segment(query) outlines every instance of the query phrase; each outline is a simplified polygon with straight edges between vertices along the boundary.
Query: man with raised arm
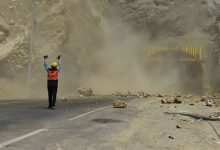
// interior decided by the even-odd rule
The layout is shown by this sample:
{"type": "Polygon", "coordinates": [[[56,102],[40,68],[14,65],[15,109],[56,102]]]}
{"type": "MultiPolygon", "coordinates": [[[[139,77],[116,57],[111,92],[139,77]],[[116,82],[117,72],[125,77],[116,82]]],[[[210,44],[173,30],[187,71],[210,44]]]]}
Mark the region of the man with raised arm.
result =
{"type": "Polygon", "coordinates": [[[51,64],[51,66],[49,69],[47,60],[48,56],[49,55],[45,55],[44,58],[44,66],[47,72],[47,76],[48,80],[47,82],[48,94],[48,99],[49,103],[48,108],[51,109],[55,109],[56,105],[56,100],[58,85],[58,75],[61,68],[61,60],[60,62],[61,55],[60,55],[57,57],[58,63],[55,61],[54,60],[51,64]]]}

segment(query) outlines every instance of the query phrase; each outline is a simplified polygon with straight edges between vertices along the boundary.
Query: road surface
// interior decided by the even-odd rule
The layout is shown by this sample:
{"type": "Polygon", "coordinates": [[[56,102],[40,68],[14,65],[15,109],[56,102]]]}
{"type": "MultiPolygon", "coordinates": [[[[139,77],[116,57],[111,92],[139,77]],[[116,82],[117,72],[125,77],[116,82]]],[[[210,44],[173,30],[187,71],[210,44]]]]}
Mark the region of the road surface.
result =
{"type": "Polygon", "coordinates": [[[78,99],[63,102],[59,101],[56,110],[46,109],[47,104],[47,100],[29,101],[0,101],[0,149],[9,150],[198,150],[220,150],[220,139],[219,135],[220,129],[220,125],[219,121],[214,121],[210,122],[205,120],[199,120],[190,116],[180,115],[184,113],[207,115],[215,113],[219,111],[219,107],[207,107],[201,102],[196,102],[192,99],[188,100],[183,100],[182,104],[160,104],[161,98],[155,97],[151,97],[146,99],[137,98],[139,99],[130,98],[125,101],[129,104],[126,109],[112,109],[112,98],[98,98],[78,99]],[[178,124],[182,128],[175,128],[178,124]]]}
{"type": "MultiPolygon", "coordinates": [[[[26,100],[4,101],[0,101],[0,149],[23,149],[37,149],[35,150],[43,149],[51,149],[47,146],[52,144],[52,148],[58,145],[54,142],[59,140],[71,137],[76,135],[74,132],[79,130],[88,124],[81,124],[81,119],[86,119],[86,117],[94,113],[101,111],[107,107],[111,108],[112,102],[112,98],[94,98],[84,99],[79,99],[64,101],[58,101],[57,104],[58,107],[54,110],[47,109],[47,100],[41,100],[33,101],[26,100]],[[42,140],[42,143],[38,142],[42,140]]],[[[90,121],[91,124],[96,121],[90,121]]]]}

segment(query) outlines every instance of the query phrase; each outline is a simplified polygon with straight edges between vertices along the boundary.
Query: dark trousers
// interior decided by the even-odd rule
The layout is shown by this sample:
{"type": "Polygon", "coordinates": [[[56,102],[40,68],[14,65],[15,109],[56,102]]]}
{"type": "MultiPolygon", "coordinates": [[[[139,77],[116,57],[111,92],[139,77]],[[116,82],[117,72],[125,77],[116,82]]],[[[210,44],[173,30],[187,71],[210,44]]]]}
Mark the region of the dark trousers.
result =
{"type": "Polygon", "coordinates": [[[49,106],[47,107],[52,107],[56,105],[56,100],[58,85],[58,81],[52,80],[48,80],[48,85],[47,83],[48,90],[48,94],[49,106]]]}

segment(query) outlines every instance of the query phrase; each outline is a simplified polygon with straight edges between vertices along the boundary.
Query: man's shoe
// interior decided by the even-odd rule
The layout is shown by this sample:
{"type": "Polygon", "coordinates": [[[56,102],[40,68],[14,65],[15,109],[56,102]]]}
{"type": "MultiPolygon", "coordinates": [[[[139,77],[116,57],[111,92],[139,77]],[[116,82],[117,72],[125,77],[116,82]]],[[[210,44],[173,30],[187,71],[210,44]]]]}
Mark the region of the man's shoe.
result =
{"type": "Polygon", "coordinates": [[[48,106],[48,109],[55,109],[51,106],[48,106]]]}

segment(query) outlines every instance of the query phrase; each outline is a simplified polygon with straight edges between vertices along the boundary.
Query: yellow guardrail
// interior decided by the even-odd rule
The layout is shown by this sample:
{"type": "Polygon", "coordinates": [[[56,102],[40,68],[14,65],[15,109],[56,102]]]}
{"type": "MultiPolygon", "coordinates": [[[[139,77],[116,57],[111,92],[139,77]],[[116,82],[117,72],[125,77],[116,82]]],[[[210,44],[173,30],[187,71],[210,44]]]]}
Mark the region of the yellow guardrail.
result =
{"type": "Polygon", "coordinates": [[[185,60],[192,60],[199,61],[203,61],[203,54],[202,47],[200,46],[183,46],[181,47],[176,48],[168,47],[162,47],[152,48],[146,51],[146,55],[144,56],[148,59],[152,59],[155,56],[162,53],[170,55],[174,55],[174,53],[177,54],[176,52],[183,52],[178,54],[189,54],[188,55],[186,59],[186,55],[183,56],[185,60]]]}

